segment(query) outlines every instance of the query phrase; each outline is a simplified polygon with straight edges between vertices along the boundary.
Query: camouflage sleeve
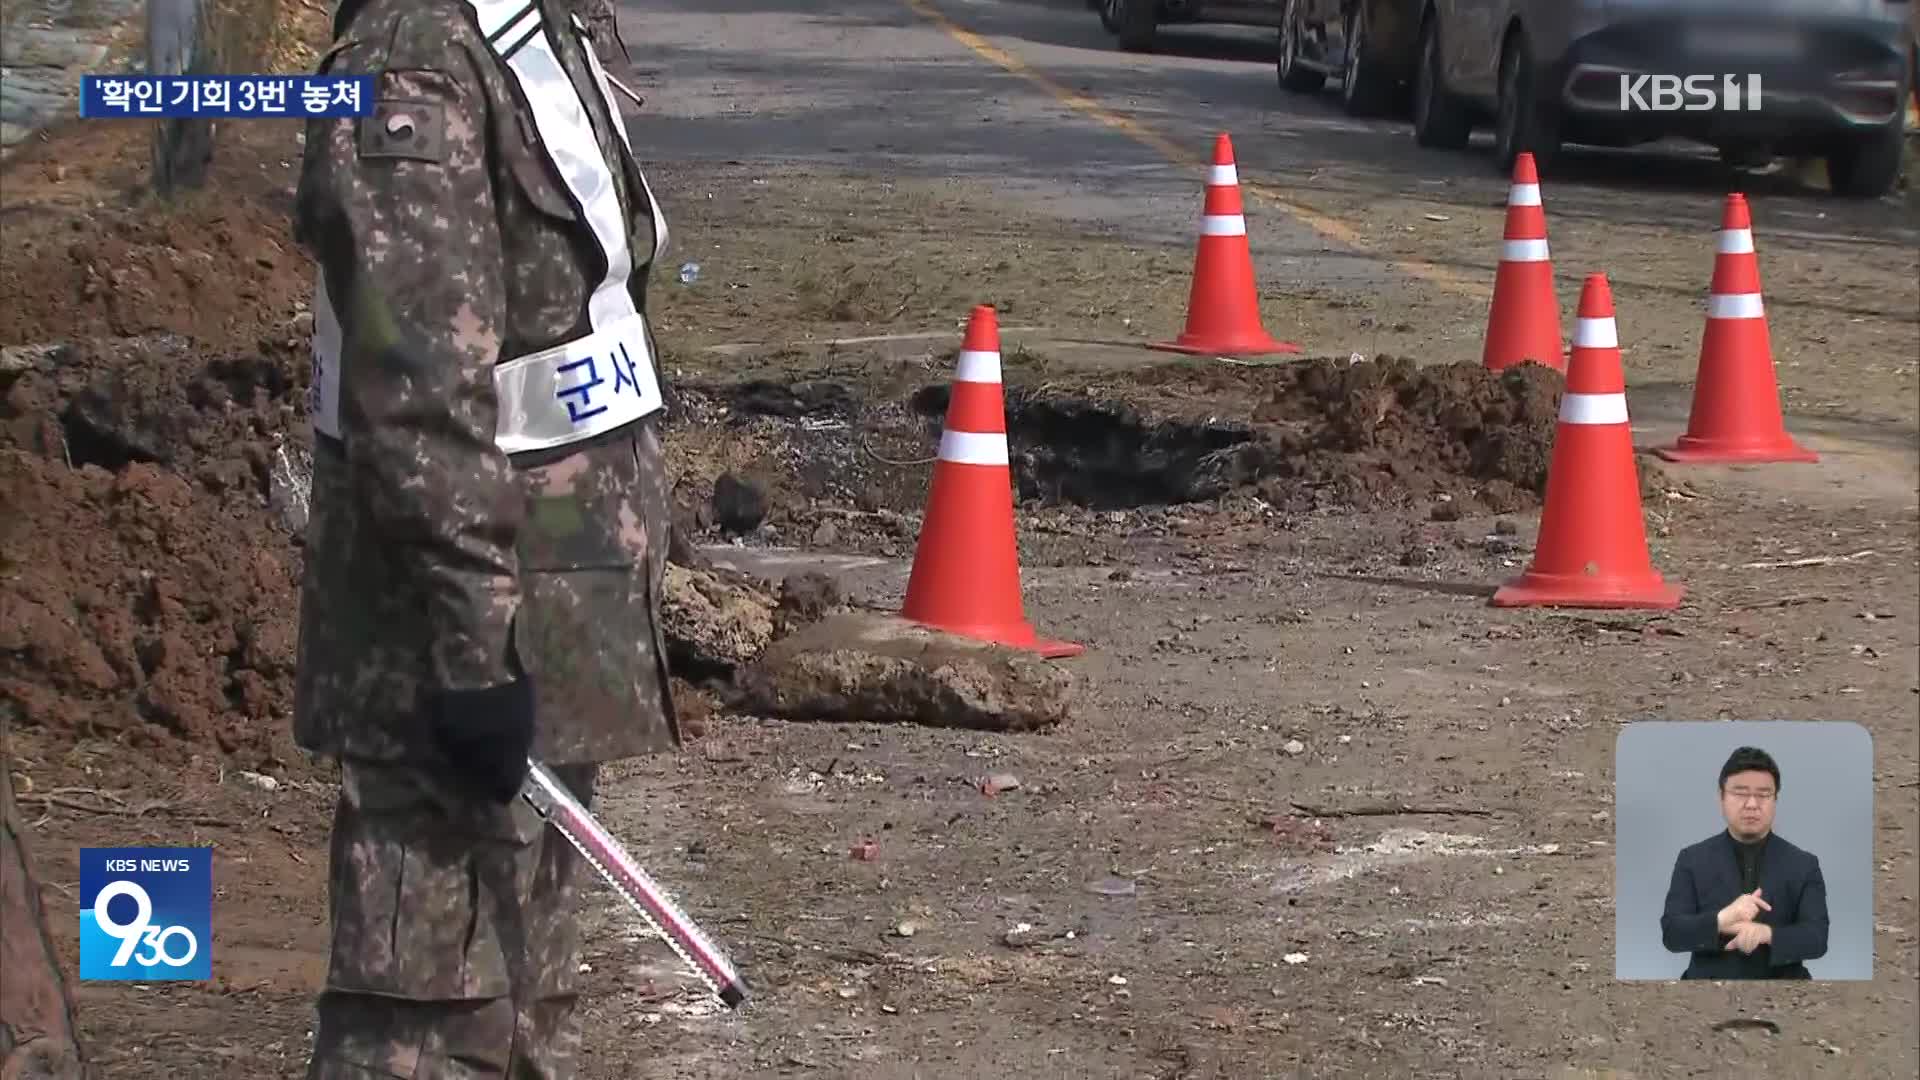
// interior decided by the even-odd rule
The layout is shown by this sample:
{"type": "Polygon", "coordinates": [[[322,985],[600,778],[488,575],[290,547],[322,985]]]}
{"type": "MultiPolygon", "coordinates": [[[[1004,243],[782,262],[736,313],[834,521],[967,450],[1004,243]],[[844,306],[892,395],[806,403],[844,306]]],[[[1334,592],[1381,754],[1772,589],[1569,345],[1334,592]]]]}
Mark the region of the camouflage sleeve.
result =
{"type": "Polygon", "coordinates": [[[612,66],[616,59],[623,57],[625,47],[619,37],[614,8],[612,0],[573,0],[572,9],[586,25],[597,55],[603,65],[612,66]]]}
{"type": "Polygon", "coordinates": [[[339,421],[355,485],[377,526],[413,574],[433,633],[430,670],[439,690],[476,689],[505,683],[519,673],[510,658],[511,625],[519,603],[516,537],[526,509],[512,467],[495,442],[498,405],[492,379],[503,336],[505,275],[488,152],[488,103],[477,62],[478,37],[467,22],[428,5],[400,16],[391,27],[367,28],[334,66],[335,72],[377,75],[374,111],[363,119],[324,122],[311,128],[308,173],[302,181],[302,231],[312,236],[343,331],[339,421]]]}

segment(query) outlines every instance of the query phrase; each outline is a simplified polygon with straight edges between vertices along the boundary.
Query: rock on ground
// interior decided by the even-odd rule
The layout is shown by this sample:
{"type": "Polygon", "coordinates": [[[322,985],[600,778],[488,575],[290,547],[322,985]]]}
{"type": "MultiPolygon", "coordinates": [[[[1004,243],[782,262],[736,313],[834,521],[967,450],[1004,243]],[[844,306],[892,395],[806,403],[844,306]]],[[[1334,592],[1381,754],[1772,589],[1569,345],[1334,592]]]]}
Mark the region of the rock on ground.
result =
{"type": "Polygon", "coordinates": [[[729,472],[721,475],[716,482],[711,499],[714,520],[726,534],[749,534],[766,519],[768,511],[767,496],[762,488],[729,472]]]}
{"type": "Polygon", "coordinates": [[[906,723],[998,731],[1030,731],[1054,726],[1067,718],[1076,683],[1070,671],[1029,652],[942,634],[890,616],[857,612],[831,616],[779,641],[738,677],[744,710],[792,719],[906,723]]]}
{"type": "Polygon", "coordinates": [[[668,643],[669,659],[674,670],[689,677],[727,676],[736,667],[750,662],[764,650],[774,637],[776,598],[744,576],[715,569],[693,569],[669,562],[666,567],[662,601],[663,633],[668,643]]]}
{"type": "Polygon", "coordinates": [[[779,602],[774,614],[776,638],[784,638],[801,628],[833,614],[848,610],[849,605],[837,581],[822,573],[809,571],[790,574],[781,582],[779,602]]]}

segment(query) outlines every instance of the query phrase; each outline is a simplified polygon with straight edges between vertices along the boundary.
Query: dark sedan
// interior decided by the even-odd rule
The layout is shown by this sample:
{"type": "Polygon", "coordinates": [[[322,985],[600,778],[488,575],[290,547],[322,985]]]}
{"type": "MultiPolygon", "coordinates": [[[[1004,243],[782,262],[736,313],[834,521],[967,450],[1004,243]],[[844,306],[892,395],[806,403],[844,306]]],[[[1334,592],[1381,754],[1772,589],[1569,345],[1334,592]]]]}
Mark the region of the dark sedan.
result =
{"type": "Polygon", "coordinates": [[[1747,161],[1766,155],[1825,158],[1835,193],[1878,198],[1896,185],[1901,167],[1905,103],[1911,76],[1905,37],[1912,0],[1425,0],[1414,86],[1414,130],[1421,145],[1459,148],[1477,123],[1494,127],[1500,168],[1507,169],[1518,152],[1529,150],[1544,167],[1564,142],[1621,147],[1677,136],[1716,146],[1729,159],[1747,161]]]}

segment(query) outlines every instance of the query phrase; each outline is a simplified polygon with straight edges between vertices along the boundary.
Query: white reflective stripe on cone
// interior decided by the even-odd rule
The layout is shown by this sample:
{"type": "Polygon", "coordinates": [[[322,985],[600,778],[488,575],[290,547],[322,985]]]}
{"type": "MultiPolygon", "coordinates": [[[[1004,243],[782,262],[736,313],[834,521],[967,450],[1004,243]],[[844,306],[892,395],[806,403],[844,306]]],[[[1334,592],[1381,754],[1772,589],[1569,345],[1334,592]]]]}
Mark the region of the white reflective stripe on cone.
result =
{"type": "Polygon", "coordinates": [[[1508,239],[1503,241],[1502,262],[1544,262],[1549,260],[1549,245],[1547,239],[1508,239]]]}
{"type": "Polygon", "coordinates": [[[1510,184],[1509,206],[1538,206],[1542,204],[1540,188],[1538,184],[1510,184]]]}
{"type": "Polygon", "coordinates": [[[1000,352],[994,351],[982,351],[964,350],[958,354],[955,380],[962,382],[987,383],[997,384],[1002,381],[1000,352]]]}
{"type": "Polygon", "coordinates": [[[1572,344],[1576,347],[1609,349],[1618,347],[1617,329],[1615,319],[1610,317],[1590,318],[1582,317],[1577,320],[1572,344]]]}
{"type": "Polygon", "coordinates": [[[1561,423],[1580,425],[1614,425],[1629,423],[1625,393],[1593,394],[1566,393],[1562,396],[1558,418],[1561,423]]]}
{"type": "Polygon", "coordinates": [[[1749,254],[1755,251],[1751,229],[1725,229],[1718,232],[1717,249],[1720,254],[1749,254]]]}
{"type": "Polygon", "coordinates": [[[1208,174],[1206,182],[1208,186],[1236,186],[1238,182],[1236,164],[1216,164],[1209,166],[1208,174]]]}
{"type": "Polygon", "coordinates": [[[1244,236],[1246,232],[1244,215],[1203,215],[1202,236],[1244,236]]]}
{"type": "Polygon", "coordinates": [[[1002,433],[981,433],[947,430],[942,433],[939,451],[939,460],[952,463],[993,466],[1008,466],[1009,458],[1006,436],[1002,433]]]}
{"type": "Polygon", "coordinates": [[[1708,317],[1714,319],[1755,319],[1764,317],[1764,307],[1761,294],[1756,293],[1740,294],[1715,294],[1708,297],[1707,309],[1708,317]]]}

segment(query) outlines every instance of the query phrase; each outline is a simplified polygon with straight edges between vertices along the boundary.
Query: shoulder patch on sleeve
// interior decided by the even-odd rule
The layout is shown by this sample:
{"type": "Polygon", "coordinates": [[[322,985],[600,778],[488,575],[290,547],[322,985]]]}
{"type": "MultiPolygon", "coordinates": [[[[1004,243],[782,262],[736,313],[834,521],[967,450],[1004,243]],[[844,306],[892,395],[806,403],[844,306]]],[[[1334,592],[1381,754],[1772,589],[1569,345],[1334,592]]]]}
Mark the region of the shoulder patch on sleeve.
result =
{"type": "Polygon", "coordinates": [[[376,100],[372,112],[360,120],[357,156],[363,160],[413,160],[437,164],[446,162],[446,106],[438,101],[376,100]]]}

